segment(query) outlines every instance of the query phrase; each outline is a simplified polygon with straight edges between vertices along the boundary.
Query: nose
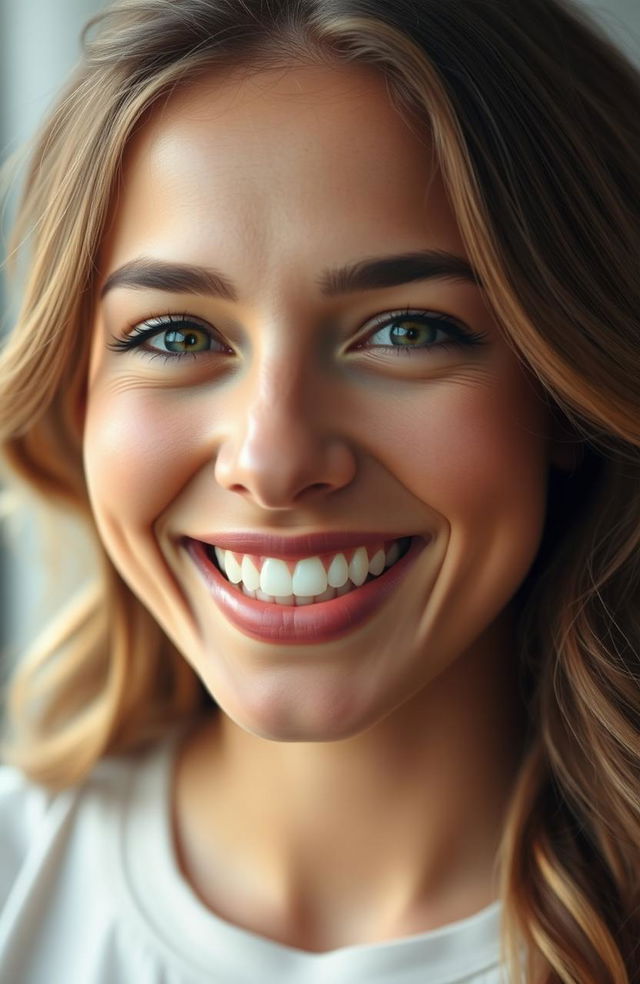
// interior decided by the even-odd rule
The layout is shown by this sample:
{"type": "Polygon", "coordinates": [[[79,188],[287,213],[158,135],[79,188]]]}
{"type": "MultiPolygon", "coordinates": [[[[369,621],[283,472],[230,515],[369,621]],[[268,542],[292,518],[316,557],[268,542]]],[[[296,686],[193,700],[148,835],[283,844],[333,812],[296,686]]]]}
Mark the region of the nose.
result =
{"type": "Polygon", "coordinates": [[[321,391],[310,383],[309,375],[290,363],[277,370],[267,366],[256,381],[248,380],[227,403],[225,437],[219,445],[215,465],[215,478],[220,485],[249,499],[264,509],[286,510],[341,490],[351,482],[356,472],[356,458],[347,436],[341,430],[335,407],[327,390],[321,391]]]}

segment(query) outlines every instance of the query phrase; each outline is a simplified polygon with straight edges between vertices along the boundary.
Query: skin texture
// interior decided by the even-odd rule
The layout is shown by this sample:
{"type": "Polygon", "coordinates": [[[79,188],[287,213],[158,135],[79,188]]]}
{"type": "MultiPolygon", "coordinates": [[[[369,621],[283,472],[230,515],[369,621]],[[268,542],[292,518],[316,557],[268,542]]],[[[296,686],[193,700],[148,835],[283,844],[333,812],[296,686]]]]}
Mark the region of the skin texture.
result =
{"type": "Polygon", "coordinates": [[[390,105],[383,80],[368,68],[298,66],[251,75],[207,79],[172,96],[142,127],[127,155],[121,191],[100,259],[101,282],[124,263],[143,256],[218,268],[237,286],[238,301],[185,292],[114,287],[96,309],[85,420],[85,469],[98,529],[115,564],[203,680],[223,711],[184,742],[174,778],[174,834],[182,871],[205,904],[234,923],[293,946],[317,951],[415,933],[466,917],[498,897],[493,866],[504,810],[522,752],[523,724],[517,694],[511,599],[535,559],[543,529],[549,465],[566,465],[544,404],[502,336],[481,288],[461,281],[432,280],[323,298],[315,281],[326,267],[434,247],[467,256],[426,136],[420,140],[390,105]],[[364,626],[328,644],[281,646],[248,638],[224,619],[180,540],[234,529],[290,534],[326,530],[378,530],[432,537],[404,585],[364,626]],[[173,362],[140,348],[125,352],[106,347],[147,319],[169,313],[188,314],[215,329],[222,344],[173,362]],[[483,345],[441,347],[441,332],[407,354],[390,351],[389,334],[373,334],[372,317],[405,308],[439,312],[486,336],[483,345]]]}

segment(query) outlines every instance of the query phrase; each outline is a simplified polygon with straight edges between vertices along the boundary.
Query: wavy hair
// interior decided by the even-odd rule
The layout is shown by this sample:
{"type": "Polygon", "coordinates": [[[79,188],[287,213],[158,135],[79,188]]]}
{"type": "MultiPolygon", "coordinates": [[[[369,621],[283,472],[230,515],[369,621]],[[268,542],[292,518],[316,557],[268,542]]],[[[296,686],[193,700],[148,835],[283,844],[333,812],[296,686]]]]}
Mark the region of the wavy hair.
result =
{"type": "MultiPolygon", "coordinates": [[[[84,393],[97,254],[128,142],[155,103],[217,66],[253,69],[294,62],[366,62],[383,74],[398,111],[414,126],[428,128],[460,231],[507,342],[542,385],[546,400],[581,453],[570,475],[551,469],[545,530],[538,555],[521,588],[517,642],[528,721],[528,742],[508,809],[500,850],[503,956],[514,984],[631,984],[640,980],[640,281],[640,74],[575,0],[193,0],[131,0],[116,3],[87,26],[82,62],[45,122],[33,150],[14,235],[14,246],[27,256],[22,308],[0,358],[0,438],[9,470],[37,494],[81,514],[92,529],[75,408],[84,393]]],[[[210,699],[193,671],[124,583],[100,546],[99,576],[43,633],[9,680],[4,755],[34,780],[58,789],[81,780],[101,756],[131,750],[161,734],[170,722],[202,712],[210,699]]]]}

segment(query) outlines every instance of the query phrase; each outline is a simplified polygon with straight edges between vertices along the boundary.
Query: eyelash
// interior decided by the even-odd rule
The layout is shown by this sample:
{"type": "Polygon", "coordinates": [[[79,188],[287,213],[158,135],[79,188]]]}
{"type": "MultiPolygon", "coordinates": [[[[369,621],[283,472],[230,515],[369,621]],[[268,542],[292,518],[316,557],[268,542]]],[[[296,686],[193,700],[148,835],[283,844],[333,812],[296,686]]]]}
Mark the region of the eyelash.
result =
{"type": "MultiPolygon", "coordinates": [[[[446,349],[464,346],[475,346],[482,345],[487,337],[485,333],[472,331],[461,327],[454,319],[439,313],[408,308],[383,314],[374,318],[372,330],[355,348],[360,350],[366,347],[364,343],[383,328],[391,325],[395,321],[410,320],[420,323],[429,328],[435,328],[446,332],[449,337],[447,341],[420,347],[384,345],[378,347],[399,356],[410,355],[414,352],[424,352],[433,349],[446,349]]],[[[169,330],[172,325],[190,326],[206,332],[211,340],[223,344],[209,326],[187,314],[168,313],[131,326],[129,335],[121,338],[114,337],[107,347],[115,352],[129,351],[142,346],[146,340],[169,330]]],[[[143,349],[146,355],[152,358],[158,357],[168,362],[182,359],[189,356],[193,358],[202,353],[190,352],[163,352],[159,350],[143,349]]]]}
{"type": "Polygon", "coordinates": [[[426,352],[432,349],[447,349],[465,346],[477,346],[483,344],[487,338],[486,333],[472,331],[459,325],[454,319],[440,313],[407,308],[379,315],[372,320],[373,328],[355,348],[359,349],[364,348],[364,343],[383,328],[391,325],[394,321],[411,320],[419,323],[428,328],[435,328],[447,333],[448,337],[447,341],[420,347],[383,345],[379,347],[392,352],[397,356],[409,355],[413,352],[426,352]]]}
{"type": "MultiPolygon", "coordinates": [[[[213,331],[204,323],[185,313],[169,313],[146,320],[136,325],[131,326],[127,335],[120,338],[112,336],[112,340],[107,346],[110,350],[118,352],[129,351],[142,346],[146,340],[169,330],[174,325],[191,327],[207,333],[212,341],[219,341],[213,331]]],[[[163,352],[159,350],[143,349],[144,354],[151,358],[160,358],[167,362],[188,357],[195,358],[198,353],[190,352],[163,352]]]]}

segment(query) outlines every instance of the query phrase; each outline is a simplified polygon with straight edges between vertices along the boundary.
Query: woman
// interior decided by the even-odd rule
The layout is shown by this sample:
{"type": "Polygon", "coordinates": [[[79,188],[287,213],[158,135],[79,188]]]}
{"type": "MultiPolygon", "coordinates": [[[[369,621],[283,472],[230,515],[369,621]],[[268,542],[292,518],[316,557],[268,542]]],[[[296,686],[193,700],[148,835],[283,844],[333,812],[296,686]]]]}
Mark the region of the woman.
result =
{"type": "Polygon", "coordinates": [[[11,981],[291,981],[496,982],[616,982],[638,980],[638,743],[639,433],[638,220],[640,86],[637,72],[574,5],[556,0],[436,2],[135,0],[116,4],[98,20],[77,73],[46,123],[33,156],[16,233],[30,255],[22,312],[2,354],[2,416],[7,461],[36,491],[85,515],[99,542],[101,577],[45,634],[9,683],[3,781],[4,900],[0,966],[11,981]]]}

